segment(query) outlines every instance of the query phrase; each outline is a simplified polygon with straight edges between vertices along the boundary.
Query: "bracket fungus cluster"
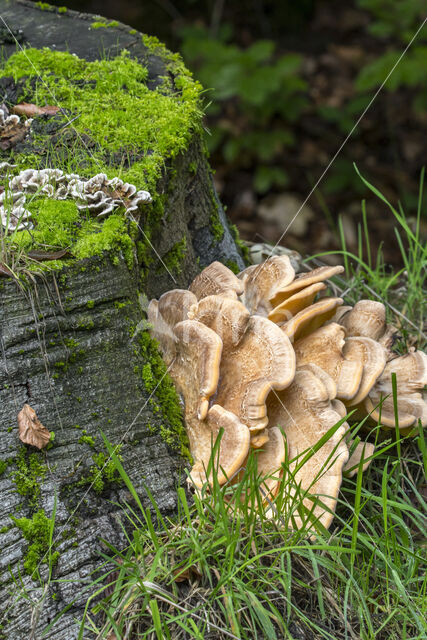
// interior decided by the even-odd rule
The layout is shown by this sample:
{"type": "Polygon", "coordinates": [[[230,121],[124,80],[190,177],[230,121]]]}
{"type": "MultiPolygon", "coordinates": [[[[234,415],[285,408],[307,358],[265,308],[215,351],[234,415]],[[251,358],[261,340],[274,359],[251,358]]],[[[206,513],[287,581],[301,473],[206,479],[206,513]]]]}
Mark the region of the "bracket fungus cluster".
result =
{"type": "Polygon", "coordinates": [[[213,446],[221,429],[222,436],[216,453],[219,483],[233,482],[244,467],[251,449],[256,449],[259,478],[264,477],[262,488],[268,516],[278,515],[273,501],[281,483],[289,483],[283,493],[292,505],[299,500],[292,522],[295,527],[302,527],[304,520],[328,527],[332,521],[343,473],[353,474],[367,467],[375,448],[368,442],[351,442],[346,415],[353,409],[386,425],[395,420],[390,392],[392,387],[392,373],[396,374],[399,412],[398,425],[405,428],[418,423],[427,424],[427,407],[422,397],[422,389],[427,380],[427,356],[418,350],[399,357],[389,349],[391,330],[386,324],[384,305],[362,300],[353,307],[342,307],[342,298],[325,296],[315,299],[326,290],[326,280],[343,271],[343,267],[321,267],[297,276],[288,256],[282,255],[249,267],[236,276],[220,262],[214,262],[198,275],[187,290],[173,290],[150,302],[148,312],[151,333],[157,340],[170,374],[183,398],[186,425],[194,464],[189,477],[198,489],[212,480],[211,459],[213,446]]]}
{"type": "MultiPolygon", "coordinates": [[[[47,197],[58,200],[71,199],[75,201],[79,211],[88,211],[90,215],[102,219],[119,207],[124,207],[128,216],[138,217],[142,205],[151,202],[152,198],[149,192],[142,190],[138,191],[134,185],[123,182],[118,176],[109,180],[103,172],[88,179],[75,174],[66,174],[62,170],[53,168],[40,169],[26,169],[9,179],[8,189],[0,194],[0,213],[3,227],[9,231],[32,227],[30,210],[26,208],[27,200],[33,197],[47,197]]],[[[7,163],[0,163],[0,173],[9,172],[15,167],[7,163]]]]}

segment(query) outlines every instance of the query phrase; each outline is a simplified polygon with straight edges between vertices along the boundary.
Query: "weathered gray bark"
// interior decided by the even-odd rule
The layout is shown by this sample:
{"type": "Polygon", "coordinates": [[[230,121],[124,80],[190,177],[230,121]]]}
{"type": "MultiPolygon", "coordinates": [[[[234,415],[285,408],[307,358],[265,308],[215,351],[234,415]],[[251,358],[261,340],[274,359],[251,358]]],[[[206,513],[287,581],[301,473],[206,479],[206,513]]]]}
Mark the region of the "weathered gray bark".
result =
{"type": "MultiPolygon", "coordinates": [[[[82,478],[89,476],[95,451],[104,451],[100,430],[112,444],[122,443],[123,464],[145,504],[143,483],[148,486],[162,511],[172,513],[175,506],[175,473],[182,461],[170,451],[157,433],[151,433],[146,424],[159,431],[162,415],[154,414],[139,371],[144,363],[130,334],[144,316],[138,301],[136,273],[130,273],[124,263],[114,266],[106,259],[99,269],[99,261],[93,259],[81,268],[80,263],[60,287],[59,298],[52,279],[31,289],[25,296],[13,282],[3,282],[1,293],[1,332],[2,360],[0,372],[1,459],[10,461],[7,471],[0,477],[0,520],[2,527],[13,524],[10,515],[31,517],[33,510],[29,504],[35,494],[19,495],[16,480],[16,454],[23,447],[34,455],[35,449],[19,443],[16,416],[25,403],[31,404],[44,425],[55,432],[54,446],[48,452],[35,454],[45,467],[45,477],[40,479],[40,499],[36,509],[42,508],[49,517],[52,513],[56,495],[57,509],[54,535],[60,556],[52,577],[80,580],[80,585],[53,584],[49,594],[56,593],[56,600],[47,597],[41,607],[41,624],[82,592],[68,616],[60,620],[48,638],[71,638],[72,615],[77,615],[85,598],[83,586],[91,581],[90,574],[100,563],[100,536],[119,546],[126,542],[117,520],[126,520],[119,506],[131,498],[119,483],[109,483],[100,495],[88,484],[78,485],[82,478]],[[94,446],[78,442],[84,428],[95,440],[94,446]]],[[[1,607],[6,607],[8,622],[3,630],[4,637],[28,638],[30,607],[20,596],[19,589],[11,580],[9,569],[15,576],[28,548],[19,529],[14,526],[0,534],[1,556],[0,563],[1,607]]],[[[24,573],[23,587],[36,600],[41,597],[42,589],[24,573]]],[[[41,573],[46,577],[45,565],[41,573]]]]}
{"type": "MultiPolygon", "coordinates": [[[[101,566],[102,537],[118,548],[127,544],[121,524],[127,521],[122,506],[132,498],[122,483],[106,481],[100,494],[86,479],[93,475],[94,453],[104,451],[101,430],[112,444],[122,444],[123,465],[146,507],[150,505],[144,487],[148,487],[163,514],[172,514],[176,506],[176,487],[184,462],[162,439],[159,428],[166,423],[163,415],[152,406],[140,372],[145,362],[138,344],[138,328],[144,316],[140,295],[141,278],[137,267],[131,272],[121,258],[115,267],[107,257],[77,262],[56,276],[40,280],[23,291],[10,278],[0,280],[0,460],[9,464],[0,477],[0,638],[27,640],[33,628],[37,639],[57,613],[72,605],[44,637],[67,640],[77,637],[76,621],[81,617],[93,571],[101,566]],[[41,583],[26,574],[22,565],[29,546],[9,516],[30,517],[40,508],[51,518],[56,502],[54,549],[60,554],[49,584],[47,564],[40,564],[41,583]],[[55,433],[54,445],[43,453],[19,443],[16,417],[25,402],[31,405],[47,428],[55,433]],[[20,472],[37,458],[44,471],[35,475],[32,489],[20,493],[20,472]],[[83,432],[94,439],[93,445],[80,441],[83,432]]],[[[163,258],[180,237],[187,237],[187,251],[179,272],[169,275],[157,260],[144,280],[145,294],[150,298],[176,286],[187,286],[200,267],[216,259],[231,260],[243,266],[213,189],[210,171],[197,138],[185,153],[176,159],[158,188],[168,194],[163,222],[151,238],[159,255],[163,258]],[[224,224],[224,234],[218,243],[212,235],[210,221],[215,212],[224,224]],[[188,168],[196,159],[198,168],[196,176],[188,168]]],[[[32,2],[0,0],[0,13],[13,30],[23,29],[23,38],[33,46],[49,46],[68,50],[88,59],[125,47],[148,63],[152,85],[164,71],[163,62],[151,55],[147,58],[140,38],[130,34],[127,27],[104,30],[101,34],[88,31],[87,26],[94,16],[41,12],[32,2]]],[[[15,44],[4,44],[6,56],[15,51],[15,44]]]]}

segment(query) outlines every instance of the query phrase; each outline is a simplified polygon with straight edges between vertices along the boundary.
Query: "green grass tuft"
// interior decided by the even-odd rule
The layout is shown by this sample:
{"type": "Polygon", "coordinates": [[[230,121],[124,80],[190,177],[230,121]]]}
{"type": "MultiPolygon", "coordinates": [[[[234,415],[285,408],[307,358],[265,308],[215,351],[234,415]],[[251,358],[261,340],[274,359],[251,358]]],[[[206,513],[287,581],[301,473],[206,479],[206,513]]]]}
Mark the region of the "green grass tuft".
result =
{"type": "Polygon", "coordinates": [[[318,531],[315,538],[308,540],[309,522],[299,531],[292,531],[292,513],[302,497],[294,485],[295,499],[285,508],[283,498],[290,485],[282,482],[282,493],[274,501],[278,507],[282,501],[281,518],[275,521],[269,520],[262,509],[263,497],[254,453],[250,458],[246,470],[235,483],[221,488],[214,477],[212,489],[198,492],[190,500],[184,489],[178,489],[178,516],[172,521],[164,519],[152,501],[151,510],[143,508],[122,465],[118,462],[118,470],[138,506],[129,516],[134,530],[127,550],[113,550],[113,570],[105,572],[103,583],[114,591],[96,606],[89,599],[86,623],[104,638],[112,630],[123,638],[132,626],[131,637],[204,638],[211,632],[216,639],[294,638],[295,629],[302,629],[307,637],[332,640],[351,638],[359,640],[421,640],[426,629],[423,608],[425,584],[423,569],[426,558],[420,542],[427,532],[422,514],[423,499],[419,492],[423,469],[422,447],[417,441],[401,439],[401,458],[389,440],[378,444],[374,462],[361,480],[361,469],[354,479],[345,478],[334,524],[329,531],[318,531]],[[100,625],[100,611],[105,617],[100,625]]]}

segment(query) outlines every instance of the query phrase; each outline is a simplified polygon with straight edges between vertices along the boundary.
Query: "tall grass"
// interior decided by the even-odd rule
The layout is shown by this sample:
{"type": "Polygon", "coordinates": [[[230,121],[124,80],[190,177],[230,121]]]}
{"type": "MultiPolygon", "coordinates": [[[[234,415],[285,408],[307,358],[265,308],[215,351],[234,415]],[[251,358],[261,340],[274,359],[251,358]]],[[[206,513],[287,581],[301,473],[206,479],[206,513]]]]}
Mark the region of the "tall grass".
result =
{"type": "Polygon", "coordinates": [[[384,439],[376,428],[374,435],[380,441],[371,468],[362,476],[361,467],[354,479],[345,478],[335,520],[329,532],[319,530],[313,538],[309,517],[300,531],[292,530],[290,513],[296,505],[284,506],[283,495],[275,500],[282,506],[282,518],[268,520],[256,467],[256,457],[252,456],[244,473],[237,483],[220,487],[214,477],[212,488],[191,495],[182,487],[178,489],[178,514],[174,520],[165,519],[151,498],[151,509],[144,509],[119,459],[110,451],[120,473],[134,499],[132,505],[125,505],[128,524],[125,528],[128,545],[123,551],[109,546],[111,554],[105,557],[104,572],[97,580],[96,594],[88,600],[86,615],[80,630],[80,639],[90,630],[98,638],[161,639],[294,638],[418,640],[426,637],[425,606],[425,523],[422,512],[425,503],[419,488],[427,455],[422,429],[416,439],[401,439],[401,457],[397,458],[395,443],[384,439]]]}
{"type": "Polygon", "coordinates": [[[382,249],[384,243],[389,242],[389,238],[385,238],[377,249],[375,261],[373,257],[366,203],[362,200],[362,221],[358,226],[358,247],[357,254],[350,252],[347,248],[342,220],[339,220],[338,229],[342,250],[324,252],[307,259],[308,261],[332,254],[341,256],[346,270],[345,279],[341,279],[341,287],[346,303],[353,305],[362,297],[381,301],[386,305],[388,316],[402,331],[405,338],[409,336],[421,347],[426,344],[427,337],[423,328],[426,301],[425,288],[427,260],[427,244],[423,240],[421,230],[421,218],[423,210],[425,169],[421,170],[416,212],[407,215],[399,202],[398,209],[392,205],[378,189],[362,176],[355,164],[355,170],[366,187],[386,205],[392,214],[390,225],[397,242],[403,266],[398,271],[392,272],[386,263],[382,249]]]}

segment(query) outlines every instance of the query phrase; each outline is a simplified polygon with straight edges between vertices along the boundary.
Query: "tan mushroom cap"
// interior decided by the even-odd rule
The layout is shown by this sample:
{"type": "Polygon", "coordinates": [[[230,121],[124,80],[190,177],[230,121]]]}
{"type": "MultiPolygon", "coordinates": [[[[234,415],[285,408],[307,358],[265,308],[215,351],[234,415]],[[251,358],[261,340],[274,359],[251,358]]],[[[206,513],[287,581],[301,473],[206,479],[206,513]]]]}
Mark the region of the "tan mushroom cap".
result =
{"type": "Polygon", "coordinates": [[[267,396],[271,389],[283,389],[292,382],[295,372],[295,355],[290,341],[276,325],[265,318],[258,316],[251,316],[248,322],[247,328],[238,344],[224,347],[221,361],[220,380],[217,393],[214,398],[215,402],[237,415],[241,421],[249,427],[252,433],[265,428],[268,421],[265,404],[267,396]]]}
{"type": "Polygon", "coordinates": [[[329,321],[327,322],[330,323],[334,322],[340,324],[340,320],[345,314],[353,309],[353,307],[349,305],[342,305],[336,309],[336,311],[329,321]]]}
{"type": "Polygon", "coordinates": [[[289,284],[295,278],[295,272],[287,255],[275,256],[268,259],[254,268],[250,267],[239,275],[242,281],[243,279],[245,289],[242,298],[244,304],[252,314],[267,316],[275,305],[272,301],[280,290],[289,284]]]}
{"type": "Polygon", "coordinates": [[[163,359],[168,367],[175,357],[175,349],[176,337],[171,326],[165,321],[159,312],[157,300],[153,299],[149,303],[147,311],[147,318],[150,326],[149,330],[151,337],[155,339],[159,344],[159,348],[162,354],[163,359]]]}
{"type": "Polygon", "coordinates": [[[348,413],[347,409],[344,403],[340,400],[336,398],[335,398],[331,400],[331,406],[334,411],[342,418],[346,417],[348,413]]]}
{"type": "MultiPolygon", "coordinates": [[[[332,521],[342,479],[342,470],[348,459],[348,448],[344,438],[348,426],[344,423],[335,432],[299,469],[298,466],[323,435],[339,421],[340,417],[331,407],[329,397],[330,393],[321,380],[309,369],[297,370],[294,381],[287,389],[270,394],[267,403],[270,424],[279,426],[284,430],[288,451],[289,469],[292,485],[288,492],[291,507],[300,505],[297,487],[300,487],[303,497],[303,505],[311,514],[310,518],[320,522],[325,528],[329,527],[332,521]]],[[[296,527],[300,528],[303,524],[302,517],[295,512],[293,519],[296,527]]]]}
{"type": "Polygon", "coordinates": [[[272,300],[273,307],[277,306],[296,292],[308,286],[328,279],[344,271],[344,267],[339,265],[337,266],[324,266],[316,268],[309,272],[298,274],[293,281],[289,283],[286,287],[281,287],[280,289],[272,300]]]}
{"type": "Polygon", "coordinates": [[[343,350],[344,358],[363,364],[363,373],[359,388],[357,392],[346,404],[350,407],[359,404],[369,393],[379,377],[382,373],[386,364],[386,351],[383,346],[371,338],[363,337],[350,337],[345,340],[343,350]]]}
{"type": "Polygon", "coordinates": [[[406,393],[422,391],[424,386],[427,385],[427,354],[422,351],[411,348],[408,353],[387,362],[383,373],[379,381],[379,385],[384,384],[384,381],[390,381],[391,388],[391,377],[394,372],[396,375],[397,391],[398,395],[402,395],[406,393]]]}
{"type": "Polygon", "coordinates": [[[173,328],[177,323],[187,319],[188,312],[192,305],[197,302],[196,297],[191,292],[181,289],[175,289],[164,293],[158,300],[151,300],[148,307],[147,314],[148,321],[151,324],[150,333],[159,343],[163,358],[168,366],[175,356],[175,349],[176,337],[173,332],[173,328]]]}
{"type": "Polygon", "coordinates": [[[278,427],[272,427],[267,429],[268,435],[268,440],[257,453],[257,469],[258,475],[261,481],[259,487],[265,503],[270,503],[274,498],[277,493],[280,484],[282,473],[282,465],[285,461],[286,457],[286,448],[284,439],[282,433],[278,427]]]}
{"type": "Polygon", "coordinates": [[[220,295],[231,298],[237,299],[237,296],[242,294],[245,286],[233,272],[220,262],[216,261],[207,266],[194,280],[188,289],[200,300],[205,297],[211,295],[220,295]]]}
{"type": "Polygon", "coordinates": [[[362,336],[377,340],[383,335],[386,329],[386,313],[385,306],[380,302],[369,300],[360,300],[355,305],[352,310],[345,314],[339,319],[339,323],[346,328],[347,336],[352,337],[362,336]]]}
{"type": "Polygon", "coordinates": [[[271,311],[267,318],[277,324],[281,324],[289,320],[299,312],[313,303],[317,293],[326,288],[325,283],[315,283],[306,287],[305,287],[285,300],[271,311]]]}
{"type": "Polygon", "coordinates": [[[192,306],[188,315],[189,319],[194,319],[206,325],[216,332],[221,338],[224,345],[235,345],[240,341],[249,321],[250,313],[243,304],[236,300],[215,295],[204,297],[201,301],[192,306]]]}
{"type": "Polygon", "coordinates": [[[297,340],[294,344],[297,364],[297,368],[312,363],[324,370],[336,382],[336,396],[341,399],[351,399],[358,392],[363,374],[363,362],[347,360],[343,354],[345,330],[339,325],[334,322],[320,327],[304,338],[297,340]]]}
{"type": "MultiPolygon", "coordinates": [[[[169,372],[177,387],[184,397],[186,419],[195,417],[199,420],[204,420],[208,412],[209,398],[216,392],[219,376],[219,371],[222,349],[222,341],[216,333],[201,323],[194,320],[187,320],[177,324],[174,329],[177,340],[176,347],[176,356],[170,368],[169,372]]],[[[195,450],[195,436],[190,425],[188,432],[191,451],[195,450]]]]}
{"type": "Polygon", "coordinates": [[[332,402],[336,400],[337,390],[337,386],[334,380],[329,373],[326,372],[323,368],[312,362],[307,363],[302,365],[297,362],[297,368],[311,371],[316,377],[320,379],[323,384],[328,395],[329,400],[332,402]]]}
{"type": "MultiPolygon", "coordinates": [[[[365,471],[369,466],[371,462],[371,458],[375,451],[375,447],[372,443],[366,442],[358,442],[356,445],[344,467],[343,471],[350,477],[357,475],[359,467],[361,461],[363,461],[362,471],[365,471]]],[[[349,447],[351,450],[351,443],[349,443],[349,447]]]]}
{"type": "Polygon", "coordinates": [[[258,449],[264,446],[269,440],[269,429],[264,429],[259,431],[252,431],[251,436],[251,447],[254,449],[258,449]]]}
{"type": "Polygon", "coordinates": [[[169,326],[174,327],[177,323],[188,319],[188,313],[190,309],[197,301],[196,296],[188,290],[178,289],[174,289],[165,293],[159,298],[158,305],[158,311],[169,326]]]}
{"type": "MultiPolygon", "coordinates": [[[[408,397],[397,395],[398,417],[398,422],[399,430],[405,429],[414,425],[420,420],[423,427],[427,426],[427,406],[420,393],[414,394],[408,397]]],[[[379,395],[372,393],[363,401],[363,405],[366,412],[370,414],[371,419],[385,427],[395,429],[396,423],[393,398],[390,396],[379,395]]]]}
{"type": "Polygon", "coordinates": [[[386,426],[394,428],[396,422],[394,408],[392,378],[392,374],[396,374],[398,421],[400,430],[415,425],[419,419],[423,427],[427,425],[427,404],[424,400],[422,394],[423,389],[427,382],[427,355],[420,351],[411,350],[408,354],[395,358],[387,363],[382,374],[363,403],[366,410],[371,414],[371,418],[386,426]]]}
{"type": "Polygon", "coordinates": [[[291,340],[296,341],[308,335],[324,324],[335,312],[336,308],[342,304],[343,300],[340,298],[324,298],[304,309],[298,313],[290,320],[281,326],[282,329],[291,340]]]}
{"type": "Polygon", "coordinates": [[[254,264],[247,267],[239,273],[238,272],[237,276],[242,282],[244,284],[249,276],[254,270],[258,268],[259,264],[254,264]]]}
{"type": "Polygon", "coordinates": [[[215,404],[209,410],[205,420],[193,421],[192,429],[197,430],[197,445],[193,455],[195,461],[191,471],[190,477],[195,486],[200,489],[206,481],[212,483],[213,470],[217,471],[217,478],[220,485],[224,484],[242,469],[248,454],[250,443],[250,432],[246,425],[242,424],[234,414],[215,404]],[[221,434],[216,455],[212,452],[221,430],[221,434]]]}

